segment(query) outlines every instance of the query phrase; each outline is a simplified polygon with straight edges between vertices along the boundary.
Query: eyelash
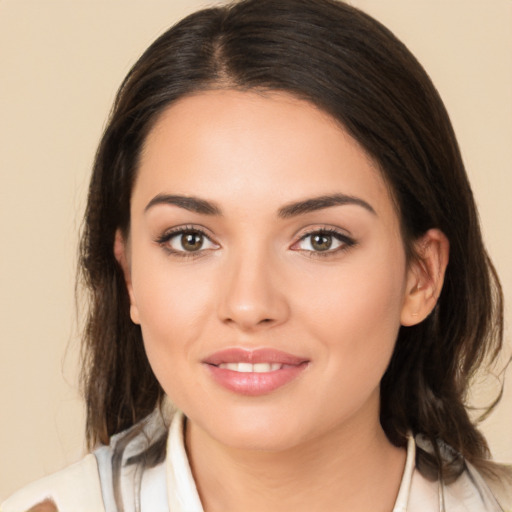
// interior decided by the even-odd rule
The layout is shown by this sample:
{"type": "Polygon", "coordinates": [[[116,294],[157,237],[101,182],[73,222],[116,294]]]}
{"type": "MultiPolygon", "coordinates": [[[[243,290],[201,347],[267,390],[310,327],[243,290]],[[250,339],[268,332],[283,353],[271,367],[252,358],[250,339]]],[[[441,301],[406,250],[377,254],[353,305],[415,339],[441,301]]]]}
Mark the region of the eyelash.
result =
{"type": "MultiPolygon", "coordinates": [[[[175,237],[187,234],[199,234],[211,243],[217,245],[203,229],[195,226],[186,226],[170,229],[154,240],[168,253],[181,258],[197,258],[203,256],[208,249],[200,249],[196,251],[176,250],[170,247],[169,242],[175,237]]],[[[328,257],[348,250],[356,244],[355,240],[333,228],[314,228],[301,236],[298,241],[294,242],[292,247],[312,236],[317,235],[321,235],[334,238],[343,245],[334,249],[328,249],[324,251],[320,251],[301,249],[291,249],[306,254],[310,257],[328,257]]]]}
{"type": "Polygon", "coordinates": [[[183,227],[174,228],[165,232],[155,240],[165,251],[171,255],[186,259],[202,257],[207,249],[200,249],[196,251],[179,251],[170,247],[169,242],[175,237],[187,234],[193,234],[200,235],[205,239],[218,246],[204,230],[195,226],[185,226],[183,227]]]}
{"type": "Polygon", "coordinates": [[[305,253],[310,257],[320,257],[320,258],[332,256],[339,253],[344,252],[356,245],[356,241],[345,234],[333,228],[314,228],[301,236],[299,240],[292,245],[296,245],[314,235],[322,235],[334,238],[342,244],[340,247],[323,251],[316,251],[300,249],[295,250],[305,253]]]}

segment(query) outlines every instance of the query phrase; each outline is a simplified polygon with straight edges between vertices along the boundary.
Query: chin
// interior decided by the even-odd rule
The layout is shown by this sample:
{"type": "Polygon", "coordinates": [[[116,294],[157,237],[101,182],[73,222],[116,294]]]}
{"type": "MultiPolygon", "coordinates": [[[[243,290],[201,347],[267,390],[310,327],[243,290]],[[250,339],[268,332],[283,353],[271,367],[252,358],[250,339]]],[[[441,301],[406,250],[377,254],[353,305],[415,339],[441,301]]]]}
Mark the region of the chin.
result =
{"type": "Polygon", "coordinates": [[[265,432],[253,429],[242,431],[239,429],[233,429],[232,433],[227,432],[220,435],[221,439],[217,440],[230,448],[237,450],[246,451],[253,451],[271,453],[283,452],[293,448],[300,444],[300,437],[291,433],[275,430],[274,429],[265,432]]]}
{"type": "Polygon", "coordinates": [[[209,437],[214,439],[222,445],[238,450],[250,450],[266,452],[277,452],[287,450],[301,443],[304,439],[306,431],[304,421],[291,412],[279,411],[265,407],[231,407],[226,409],[218,408],[213,416],[196,417],[192,414],[186,416],[193,422],[209,437]]]}

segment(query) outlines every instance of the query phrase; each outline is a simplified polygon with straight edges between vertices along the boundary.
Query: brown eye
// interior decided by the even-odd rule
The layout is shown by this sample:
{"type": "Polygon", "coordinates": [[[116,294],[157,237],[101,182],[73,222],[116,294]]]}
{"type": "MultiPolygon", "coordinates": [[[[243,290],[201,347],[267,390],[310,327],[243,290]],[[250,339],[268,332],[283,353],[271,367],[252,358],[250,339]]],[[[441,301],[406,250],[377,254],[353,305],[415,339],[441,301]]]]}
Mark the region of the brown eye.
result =
{"type": "Polygon", "coordinates": [[[206,250],[218,249],[219,245],[213,242],[207,235],[196,229],[185,229],[165,234],[156,241],[171,253],[185,255],[185,253],[201,253],[206,250]]]}
{"type": "Polygon", "coordinates": [[[191,252],[197,251],[201,249],[204,241],[204,237],[201,233],[197,232],[188,232],[190,233],[185,233],[181,235],[181,244],[182,248],[186,251],[191,252]]]}
{"type": "Polygon", "coordinates": [[[315,234],[311,236],[311,247],[316,251],[325,251],[330,249],[332,245],[333,239],[332,235],[325,234],[319,233],[320,234],[315,234]]]}
{"type": "Polygon", "coordinates": [[[355,240],[340,232],[332,230],[324,230],[320,229],[303,236],[300,240],[293,245],[291,249],[312,253],[310,254],[319,253],[332,254],[355,245],[355,240]]]}

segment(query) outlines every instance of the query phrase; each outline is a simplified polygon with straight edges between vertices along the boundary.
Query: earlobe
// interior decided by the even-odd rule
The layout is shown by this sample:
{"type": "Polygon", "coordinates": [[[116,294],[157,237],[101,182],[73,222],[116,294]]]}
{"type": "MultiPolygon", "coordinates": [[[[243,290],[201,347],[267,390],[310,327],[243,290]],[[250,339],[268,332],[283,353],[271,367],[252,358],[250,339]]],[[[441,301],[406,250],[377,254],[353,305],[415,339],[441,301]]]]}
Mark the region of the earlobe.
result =
{"type": "Polygon", "coordinates": [[[449,258],[449,241],[442,231],[438,229],[431,229],[415,242],[415,250],[416,256],[409,266],[403,306],[401,314],[401,325],[406,326],[416,325],[425,319],[433,310],[441,293],[446,269],[449,258]]]}
{"type": "Polygon", "coordinates": [[[118,229],[115,234],[114,247],[114,256],[122,269],[130,301],[130,317],[135,324],[140,324],[139,318],[139,314],[134,294],[131,277],[131,271],[129,259],[129,243],[122,234],[120,229],[118,229]]]}

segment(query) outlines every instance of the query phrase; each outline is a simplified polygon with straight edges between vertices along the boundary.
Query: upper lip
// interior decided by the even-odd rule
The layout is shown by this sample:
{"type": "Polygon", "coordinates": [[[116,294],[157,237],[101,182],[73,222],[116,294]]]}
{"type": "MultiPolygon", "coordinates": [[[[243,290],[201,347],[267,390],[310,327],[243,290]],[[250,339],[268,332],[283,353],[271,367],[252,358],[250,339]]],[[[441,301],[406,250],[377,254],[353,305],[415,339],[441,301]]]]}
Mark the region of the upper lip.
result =
{"type": "Polygon", "coordinates": [[[250,349],[234,347],[215,352],[203,360],[204,363],[217,366],[223,363],[236,363],[238,362],[256,364],[261,363],[277,363],[289,365],[298,365],[309,360],[305,358],[270,348],[250,349]]]}

